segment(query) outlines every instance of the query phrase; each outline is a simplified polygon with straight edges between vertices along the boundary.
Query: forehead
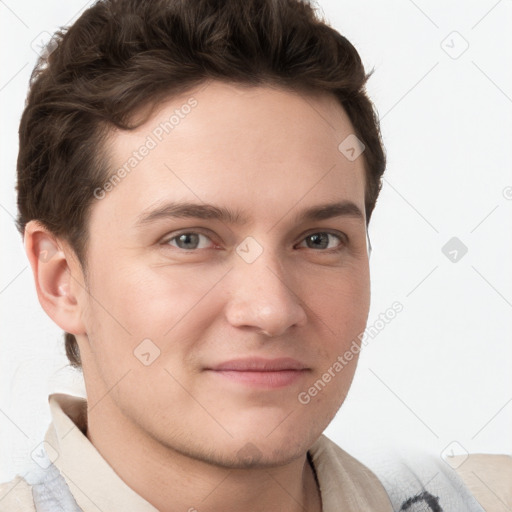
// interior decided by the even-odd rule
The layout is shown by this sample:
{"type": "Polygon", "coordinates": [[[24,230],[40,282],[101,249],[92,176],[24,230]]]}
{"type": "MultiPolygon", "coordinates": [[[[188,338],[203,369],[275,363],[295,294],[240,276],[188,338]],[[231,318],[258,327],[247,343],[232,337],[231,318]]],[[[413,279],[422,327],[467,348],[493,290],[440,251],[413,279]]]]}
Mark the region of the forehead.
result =
{"type": "Polygon", "coordinates": [[[257,208],[259,217],[270,217],[282,209],[301,201],[304,207],[318,201],[350,199],[364,209],[364,158],[350,160],[339,149],[340,144],[353,134],[353,128],[347,115],[334,96],[326,94],[314,95],[264,86],[248,87],[213,81],[198,88],[160,103],[146,122],[133,131],[112,131],[106,147],[110,165],[111,185],[105,197],[96,208],[98,215],[109,206],[126,212],[126,218],[135,223],[149,206],[171,199],[229,205],[241,212],[257,208]]]}

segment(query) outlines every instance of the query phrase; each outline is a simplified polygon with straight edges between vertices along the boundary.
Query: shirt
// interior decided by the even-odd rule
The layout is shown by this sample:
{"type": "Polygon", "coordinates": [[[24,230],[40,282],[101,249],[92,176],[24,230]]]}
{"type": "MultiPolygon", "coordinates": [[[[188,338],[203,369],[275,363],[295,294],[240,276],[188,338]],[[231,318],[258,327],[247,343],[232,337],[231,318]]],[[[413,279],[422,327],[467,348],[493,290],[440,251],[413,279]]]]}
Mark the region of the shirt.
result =
{"type": "MultiPolygon", "coordinates": [[[[70,512],[156,512],[156,508],[129,487],[100,454],[85,435],[87,422],[87,403],[84,398],[61,394],[51,394],[49,400],[52,420],[40,449],[35,451],[33,468],[23,475],[17,475],[12,481],[0,485],[0,512],[52,512],[59,510],[70,512]]],[[[317,479],[322,501],[322,512],[339,512],[341,505],[344,512],[392,512],[396,503],[402,504],[401,510],[417,510],[409,507],[414,501],[424,499],[424,494],[411,495],[405,482],[380,480],[375,473],[322,434],[308,451],[317,479]]],[[[462,494],[468,493],[460,512],[483,511],[467,488],[462,494]]],[[[479,499],[486,499],[486,494],[480,483],[472,483],[470,477],[474,472],[467,466],[468,481],[479,493],[479,499]]],[[[512,505],[509,486],[503,480],[500,485],[510,493],[503,497],[503,504],[512,505]]],[[[504,457],[502,468],[512,469],[512,457],[504,457]]],[[[418,510],[457,510],[453,509],[418,508],[418,510]]],[[[490,508],[485,512],[502,512],[499,508],[490,508]]],[[[473,459],[473,465],[483,461],[473,459]]],[[[414,484],[419,479],[414,474],[414,484]]],[[[434,491],[435,496],[442,494],[434,491]]]]}

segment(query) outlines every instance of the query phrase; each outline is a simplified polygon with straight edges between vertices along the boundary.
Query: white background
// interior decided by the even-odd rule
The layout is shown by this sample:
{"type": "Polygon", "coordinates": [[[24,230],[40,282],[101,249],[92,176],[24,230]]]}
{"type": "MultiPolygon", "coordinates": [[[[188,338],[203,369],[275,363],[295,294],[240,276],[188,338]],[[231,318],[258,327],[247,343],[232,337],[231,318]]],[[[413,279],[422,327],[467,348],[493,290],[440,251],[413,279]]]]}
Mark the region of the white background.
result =
{"type": "MultiPolygon", "coordinates": [[[[378,109],[388,158],[384,186],[370,225],[371,244],[372,298],[369,325],[396,300],[405,307],[364,349],[350,395],[326,434],[363,461],[379,446],[410,446],[439,455],[445,450],[512,454],[512,234],[512,4],[511,0],[445,1],[320,0],[320,5],[328,21],[356,46],[367,69],[376,68],[367,88],[378,109]],[[444,245],[456,236],[469,251],[455,263],[441,252],[444,245]]],[[[87,5],[80,1],[15,2],[8,0],[0,2],[0,16],[2,63],[0,79],[1,124],[0,265],[0,482],[22,471],[30,451],[42,440],[49,421],[47,392],[80,387],[80,379],[62,370],[66,365],[62,334],[39,306],[21,239],[14,226],[16,208],[14,187],[17,150],[17,130],[31,71],[35,63],[38,41],[76,18],[87,5]]]]}

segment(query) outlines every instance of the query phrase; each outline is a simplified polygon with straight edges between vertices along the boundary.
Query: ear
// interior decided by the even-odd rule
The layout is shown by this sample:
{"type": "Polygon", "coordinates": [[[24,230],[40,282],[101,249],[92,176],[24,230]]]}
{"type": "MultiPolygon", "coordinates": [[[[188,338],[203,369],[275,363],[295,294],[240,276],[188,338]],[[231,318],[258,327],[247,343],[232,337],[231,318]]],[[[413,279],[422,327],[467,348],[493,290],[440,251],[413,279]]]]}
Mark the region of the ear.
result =
{"type": "Polygon", "coordinates": [[[55,323],[64,330],[72,334],[85,334],[84,325],[81,318],[81,309],[80,292],[85,290],[83,274],[80,266],[71,248],[49,231],[39,221],[31,221],[25,226],[24,239],[25,250],[31,265],[39,301],[44,310],[55,323]]]}

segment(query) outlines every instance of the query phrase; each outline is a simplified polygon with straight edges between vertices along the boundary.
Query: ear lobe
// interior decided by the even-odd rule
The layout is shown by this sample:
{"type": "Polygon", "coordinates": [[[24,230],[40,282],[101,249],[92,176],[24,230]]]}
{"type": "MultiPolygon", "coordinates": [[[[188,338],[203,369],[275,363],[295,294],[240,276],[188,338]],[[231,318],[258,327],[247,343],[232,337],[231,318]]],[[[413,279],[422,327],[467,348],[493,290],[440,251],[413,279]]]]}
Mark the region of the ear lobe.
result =
{"type": "MultiPolygon", "coordinates": [[[[70,262],[71,250],[37,221],[30,221],[26,226],[24,236],[25,250],[31,265],[39,301],[44,310],[59,327],[72,334],[84,334],[84,328],[81,318],[81,305],[74,291],[77,287],[73,285],[73,279],[83,283],[83,277],[81,272],[77,275],[72,275],[70,262]]],[[[76,265],[72,267],[76,269],[76,265]]]]}

